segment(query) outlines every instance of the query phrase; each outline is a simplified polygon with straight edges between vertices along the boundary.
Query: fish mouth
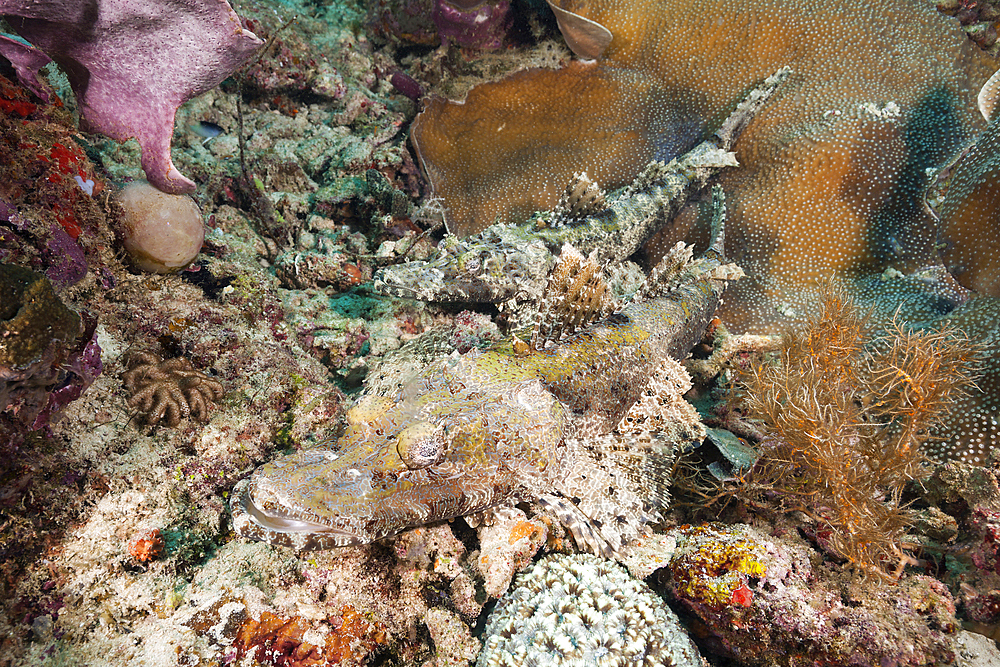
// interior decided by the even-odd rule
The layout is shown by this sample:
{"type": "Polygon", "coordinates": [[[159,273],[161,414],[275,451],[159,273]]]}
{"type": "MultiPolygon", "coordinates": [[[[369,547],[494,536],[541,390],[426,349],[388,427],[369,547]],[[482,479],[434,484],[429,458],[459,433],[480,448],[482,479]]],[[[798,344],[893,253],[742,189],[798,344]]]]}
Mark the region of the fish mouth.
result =
{"type": "Polygon", "coordinates": [[[278,506],[267,508],[268,503],[260,503],[255,502],[249,480],[243,480],[234,487],[230,506],[235,532],[245,537],[278,545],[290,547],[298,551],[325,549],[336,547],[363,544],[370,541],[350,531],[323,523],[312,521],[297,515],[278,506]]]}

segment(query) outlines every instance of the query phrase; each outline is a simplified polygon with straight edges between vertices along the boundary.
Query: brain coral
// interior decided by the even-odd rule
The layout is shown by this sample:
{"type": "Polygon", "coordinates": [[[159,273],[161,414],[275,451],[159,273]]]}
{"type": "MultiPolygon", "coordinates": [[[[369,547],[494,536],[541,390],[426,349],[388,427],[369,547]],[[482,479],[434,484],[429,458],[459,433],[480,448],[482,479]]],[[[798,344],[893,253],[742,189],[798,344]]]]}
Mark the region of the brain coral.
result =
{"type": "Polygon", "coordinates": [[[579,60],[560,70],[528,70],[472,90],[463,104],[432,99],[413,126],[413,139],[435,193],[447,206],[449,229],[463,236],[498,219],[515,222],[534,209],[551,207],[574,172],[584,170],[605,188],[623,185],[651,158],[669,158],[695,145],[753,85],[787,64],[794,73],[766,108],[749,125],[734,148],[743,167],[721,176],[730,204],[727,253],[747,271],[723,313],[734,330],[775,324],[809,305],[801,290],[835,273],[847,278],[877,276],[890,266],[904,273],[937,263],[935,223],[921,202],[927,170],[942,163],[986,125],[976,109],[975,95],[998,64],[969,42],[956,20],[940,15],[924,0],[826,0],[805,4],[791,0],[648,0],[628,4],[611,0],[552,0],[562,29],[574,51],[594,60],[579,60]],[[610,42],[602,41],[594,22],[607,29],[610,42]]]}
{"type": "Polygon", "coordinates": [[[620,566],[590,555],[553,555],[541,560],[530,570],[519,575],[515,588],[502,599],[490,618],[485,631],[486,643],[477,663],[478,667],[526,665],[550,665],[554,666],[619,664],[624,665],[665,665],[697,667],[703,664],[697,649],[667,606],[642,582],[631,577],[620,566]]]}

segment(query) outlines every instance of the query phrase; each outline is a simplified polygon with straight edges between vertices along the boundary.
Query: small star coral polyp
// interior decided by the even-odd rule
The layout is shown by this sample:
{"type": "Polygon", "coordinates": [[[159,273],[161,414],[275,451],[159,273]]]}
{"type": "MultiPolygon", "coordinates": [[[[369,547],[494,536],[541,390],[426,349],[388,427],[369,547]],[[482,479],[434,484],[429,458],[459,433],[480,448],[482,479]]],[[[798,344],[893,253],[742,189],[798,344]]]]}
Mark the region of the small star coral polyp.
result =
{"type": "Polygon", "coordinates": [[[209,408],[212,402],[221,398],[224,392],[220,382],[195,369],[189,360],[181,357],[165,360],[152,353],[140,352],[131,355],[128,364],[130,369],[123,374],[124,387],[132,394],[128,401],[129,408],[138,408],[145,416],[146,423],[154,425],[165,419],[168,426],[175,427],[184,419],[192,417],[199,421],[207,421],[209,408]]]}

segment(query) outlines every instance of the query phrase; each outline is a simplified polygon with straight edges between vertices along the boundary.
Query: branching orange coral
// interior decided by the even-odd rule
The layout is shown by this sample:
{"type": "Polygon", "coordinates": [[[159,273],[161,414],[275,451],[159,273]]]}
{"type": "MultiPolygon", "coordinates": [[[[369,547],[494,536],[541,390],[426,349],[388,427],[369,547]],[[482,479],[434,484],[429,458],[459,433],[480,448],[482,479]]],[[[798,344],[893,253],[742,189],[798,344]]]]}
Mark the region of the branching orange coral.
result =
{"type": "Polygon", "coordinates": [[[932,438],[931,431],[970,384],[978,368],[977,349],[955,328],[929,332],[911,330],[896,322],[884,333],[873,333],[866,318],[844,294],[830,291],[819,314],[802,332],[787,336],[775,362],[756,367],[741,383],[750,414],[762,421],[769,436],[760,460],[748,474],[746,490],[772,490],[820,522],[822,535],[832,549],[864,573],[883,574],[904,559],[900,542],[911,517],[900,499],[905,483],[917,477],[925,457],[920,448],[932,438]]]}
{"type": "Polygon", "coordinates": [[[193,418],[206,422],[210,405],[224,394],[222,384],[194,368],[190,361],[181,357],[165,360],[150,352],[140,352],[131,354],[128,362],[129,370],[123,374],[124,387],[132,394],[127,404],[143,413],[148,424],[156,424],[165,418],[168,426],[177,426],[182,419],[193,418]]]}

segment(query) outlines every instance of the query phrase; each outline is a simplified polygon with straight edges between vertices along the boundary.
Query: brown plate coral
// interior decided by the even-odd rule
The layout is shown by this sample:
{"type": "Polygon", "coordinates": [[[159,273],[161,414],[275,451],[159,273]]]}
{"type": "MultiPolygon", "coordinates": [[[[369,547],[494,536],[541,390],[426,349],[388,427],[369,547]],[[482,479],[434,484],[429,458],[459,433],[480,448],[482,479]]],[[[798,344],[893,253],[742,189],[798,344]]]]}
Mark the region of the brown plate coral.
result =
{"type": "MultiPolygon", "coordinates": [[[[750,88],[784,65],[794,73],[763,112],[752,121],[734,148],[742,167],[719,178],[730,201],[728,253],[747,273],[723,308],[726,322],[736,330],[779,324],[809,305],[810,295],[799,290],[835,273],[859,281],[892,267],[905,273],[940,262],[935,246],[937,226],[921,204],[927,170],[944,162],[984,126],[974,97],[998,63],[977,50],[955,22],[916,0],[871,3],[854,0],[827,0],[807,6],[790,0],[725,3],[714,0],[652,0],[640,3],[551,1],[568,42],[582,58],[559,70],[527,70],[472,90],[463,104],[432,99],[413,125],[413,139],[436,196],[443,198],[450,230],[464,236],[499,220],[520,221],[533,210],[552,207],[575,172],[584,170],[604,188],[623,186],[651,159],[670,159],[696,144],[750,88]],[[582,34],[595,25],[608,31],[605,47],[582,34]]],[[[700,230],[687,235],[691,241],[705,234],[700,230]]]]}

